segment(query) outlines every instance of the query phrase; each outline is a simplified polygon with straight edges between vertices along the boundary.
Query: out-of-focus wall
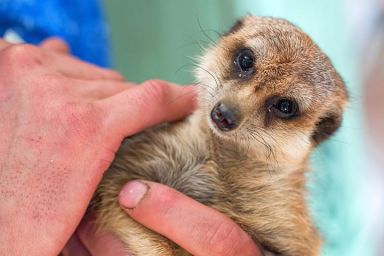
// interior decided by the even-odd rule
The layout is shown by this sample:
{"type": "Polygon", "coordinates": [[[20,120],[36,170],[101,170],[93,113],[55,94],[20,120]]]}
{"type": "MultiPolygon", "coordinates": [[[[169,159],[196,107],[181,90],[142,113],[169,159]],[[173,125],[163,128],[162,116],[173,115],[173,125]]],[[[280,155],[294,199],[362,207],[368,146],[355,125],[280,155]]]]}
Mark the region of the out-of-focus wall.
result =
{"type": "Polygon", "coordinates": [[[235,1],[221,0],[199,0],[195,1],[185,0],[167,0],[163,1],[153,0],[136,0],[132,1],[120,0],[104,0],[107,18],[111,26],[111,36],[113,44],[114,61],[116,68],[124,74],[129,80],[137,82],[152,78],[160,78],[182,84],[194,82],[192,72],[193,68],[191,59],[201,53],[201,47],[205,47],[218,38],[218,32],[223,32],[230,26],[235,19],[233,9],[235,1]]]}
{"type": "Polygon", "coordinates": [[[371,221],[369,224],[373,233],[377,245],[379,245],[376,249],[376,255],[383,255],[384,247],[384,147],[384,49],[384,0],[353,0],[354,8],[353,31],[358,42],[359,58],[359,67],[362,77],[363,90],[364,114],[367,131],[365,135],[365,149],[367,153],[367,177],[368,181],[367,188],[369,195],[366,202],[371,206],[371,221]]]}

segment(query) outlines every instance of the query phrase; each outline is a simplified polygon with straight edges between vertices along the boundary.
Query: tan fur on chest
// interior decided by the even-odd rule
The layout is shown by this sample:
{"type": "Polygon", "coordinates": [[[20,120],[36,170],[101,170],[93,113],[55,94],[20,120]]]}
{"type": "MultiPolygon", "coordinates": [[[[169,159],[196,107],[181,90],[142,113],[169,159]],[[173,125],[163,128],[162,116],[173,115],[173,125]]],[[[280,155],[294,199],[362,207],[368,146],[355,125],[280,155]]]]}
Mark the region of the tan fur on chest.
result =
{"type": "Polygon", "coordinates": [[[240,225],[258,243],[269,253],[290,256],[314,256],[319,254],[321,239],[309,215],[306,199],[305,175],[308,170],[307,160],[312,149],[335,132],[340,125],[348,96],[343,82],[329,60],[304,32],[285,20],[248,16],[235,25],[216,45],[207,50],[201,59],[196,74],[199,86],[199,108],[189,119],[177,123],[158,126],[126,140],[122,145],[112,165],[105,175],[94,197],[93,206],[101,227],[114,232],[134,255],[190,255],[172,242],[134,222],[119,206],[118,196],[122,186],[131,180],[137,179],[154,181],[170,186],[191,197],[227,215],[240,225]]]}

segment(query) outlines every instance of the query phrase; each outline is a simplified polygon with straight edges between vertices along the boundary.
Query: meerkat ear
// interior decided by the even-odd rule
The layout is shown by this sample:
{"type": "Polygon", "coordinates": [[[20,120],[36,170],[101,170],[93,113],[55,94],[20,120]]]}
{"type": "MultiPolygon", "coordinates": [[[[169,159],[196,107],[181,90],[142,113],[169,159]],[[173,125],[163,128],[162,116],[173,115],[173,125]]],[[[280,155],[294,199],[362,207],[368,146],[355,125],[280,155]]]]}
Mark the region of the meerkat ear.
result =
{"type": "Polygon", "coordinates": [[[322,142],[327,139],[337,131],[337,130],[340,126],[342,122],[342,111],[338,112],[340,113],[330,113],[321,118],[317,124],[315,129],[312,135],[312,139],[316,145],[320,144],[322,142]]]}
{"type": "Polygon", "coordinates": [[[343,117],[344,111],[348,104],[349,94],[346,87],[344,82],[340,75],[336,72],[334,81],[337,89],[339,88],[338,92],[336,96],[334,96],[338,98],[336,102],[337,102],[336,106],[320,119],[317,123],[314,131],[312,135],[312,139],[315,145],[317,145],[327,139],[336,132],[341,125],[343,117]]]}
{"type": "Polygon", "coordinates": [[[241,29],[244,25],[244,18],[237,20],[233,26],[228,30],[229,31],[225,33],[225,35],[229,35],[230,34],[235,33],[241,29]]]}

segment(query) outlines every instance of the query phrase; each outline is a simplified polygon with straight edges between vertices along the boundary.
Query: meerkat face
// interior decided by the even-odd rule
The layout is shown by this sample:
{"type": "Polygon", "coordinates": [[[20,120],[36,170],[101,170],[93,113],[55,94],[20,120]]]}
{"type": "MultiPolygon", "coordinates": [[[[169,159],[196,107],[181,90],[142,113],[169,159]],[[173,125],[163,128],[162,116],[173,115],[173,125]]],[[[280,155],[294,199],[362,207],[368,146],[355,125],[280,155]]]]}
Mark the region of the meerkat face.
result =
{"type": "Polygon", "coordinates": [[[215,135],[226,140],[234,141],[254,150],[262,157],[269,158],[273,156],[276,161],[282,160],[296,162],[301,161],[308,156],[311,149],[334,133],[340,125],[342,114],[348,98],[344,83],[325,54],[318,47],[304,32],[287,21],[279,19],[247,16],[239,22],[201,57],[200,64],[197,68],[196,75],[200,87],[199,104],[205,119],[215,135]]]}

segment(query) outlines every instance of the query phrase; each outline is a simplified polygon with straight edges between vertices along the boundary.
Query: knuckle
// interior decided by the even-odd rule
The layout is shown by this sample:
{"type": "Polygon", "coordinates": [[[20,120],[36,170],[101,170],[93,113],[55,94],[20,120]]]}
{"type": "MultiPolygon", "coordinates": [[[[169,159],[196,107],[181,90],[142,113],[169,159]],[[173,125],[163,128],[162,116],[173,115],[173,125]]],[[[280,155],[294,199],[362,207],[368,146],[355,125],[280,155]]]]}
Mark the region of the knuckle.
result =
{"type": "Polygon", "coordinates": [[[145,92],[145,94],[148,99],[147,100],[153,101],[158,104],[162,105],[168,102],[170,92],[170,88],[166,82],[159,80],[148,80],[143,84],[145,92]]]}
{"type": "Polygon", "coordinates": [[[26,44],[15,44],[17,45],[12,45],[8,47],[2,51],[2,58],[9,64],[7,65],[16,66],[19,68],[27,68],[29,69],[40,64],[41,64],[41,54],[40,50],[36,47],[32,45],[26,44]]]}
{"type": "Polygon", "coordinates": [[[62,49],[68,49],[68,44],[62,39],[58,37],[51,37],[42,42],[44,43],[47,44],[49,44],[47,43],[52,44],[56,47],[58,47],[62,49]]]}
{"type": "Polygon", "coordinates": [[[149,80],[144,83],[141,88],[139,95],[136,99],[136,102],[141,116],[145,117],[149,119],[155,118],[157,120],[162,120],[167,112],[168,101],[169,97],[169,88],[165,82],[158,80],[149,80]]]}

